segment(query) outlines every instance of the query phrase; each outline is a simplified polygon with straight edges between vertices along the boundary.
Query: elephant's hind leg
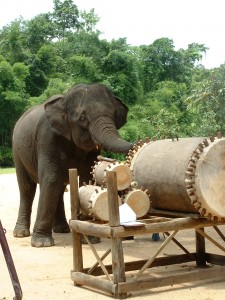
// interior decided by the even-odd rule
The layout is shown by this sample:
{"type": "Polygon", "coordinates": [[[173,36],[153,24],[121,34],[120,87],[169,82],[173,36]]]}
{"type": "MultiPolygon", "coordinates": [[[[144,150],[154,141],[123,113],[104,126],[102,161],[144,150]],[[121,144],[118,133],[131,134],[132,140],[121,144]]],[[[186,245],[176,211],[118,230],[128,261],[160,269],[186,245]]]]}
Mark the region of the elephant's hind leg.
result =
{"type": "Polygon", "coordinates": [[[20,203],[18,216],[16,224],[14,229],[13,234],[16,237],[26,237],[30,235],[30,229],[31,213],[33,201],[35,195],[36,189],[37,184],[32,181],[24,167],[23,167],[21,162],[17,160],[16,167],[16,171],[17,177],[20,193],[20,203]]]}

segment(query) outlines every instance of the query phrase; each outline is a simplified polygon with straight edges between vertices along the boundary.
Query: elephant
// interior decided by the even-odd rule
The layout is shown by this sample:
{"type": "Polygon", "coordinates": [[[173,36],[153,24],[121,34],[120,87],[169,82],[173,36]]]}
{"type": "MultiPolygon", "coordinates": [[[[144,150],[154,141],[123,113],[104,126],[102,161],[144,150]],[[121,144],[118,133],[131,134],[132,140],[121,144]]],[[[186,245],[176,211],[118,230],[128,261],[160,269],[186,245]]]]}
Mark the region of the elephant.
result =
{"type": "Polygon", "coordinates": [[[91,180],[91,167],[102,149],[118,153],[127,153],[132,146],[130,142],[126,141],[119,136],[118,129],[126,123],[128,107],[104,85],[99,83],[92,84],[79,84],[74,86],[63,95],[56,95],[51,97],[43,103],[27,110],[20,118],[14,127],[12,140],[14,161],[20,194],[20,202],[17,221],[13,233],[14,237],[26,237],[30,235],[30,228],[32,205],[38,183],[40,190],[36,218],[30,243],[34,247],[49,247],[54,245],[54,240],[52,236],[52,231],[58,233],[66,233],[71,231],[66,219],[63,198],[64,191],[69,181],[69,168],[77,168],[81,183],[91,180]]]}

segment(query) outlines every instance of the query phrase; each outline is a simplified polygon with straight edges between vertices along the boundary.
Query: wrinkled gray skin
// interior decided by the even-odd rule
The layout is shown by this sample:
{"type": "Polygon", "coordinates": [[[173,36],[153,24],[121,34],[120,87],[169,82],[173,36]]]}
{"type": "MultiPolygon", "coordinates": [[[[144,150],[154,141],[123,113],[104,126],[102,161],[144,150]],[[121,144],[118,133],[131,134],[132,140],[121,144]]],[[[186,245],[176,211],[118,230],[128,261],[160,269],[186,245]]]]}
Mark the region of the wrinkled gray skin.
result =
{"type": "Polygon", "coordinates": [[[37,214],[31,241],[31,245],[35,247],[46,247],[54,245],[54,241],[52,237],[52,230],[57,233],[69,232],[70,228],[66,220],[63,199],[64,190],[68,182],[68,169],[77,167],[81,183],[86,182],[90,179],[90,172],[99,152],[96,145],[113,152],[126,153],[132,145],[119,137],[117,130],[125,124],[128,108],[104,86],[99,84],[91,85],[78,85],[69,90],[67,94],[54,96],[39,106],[34,107],[25,112],[15,125],[13,136],[13,151],[17,177],[20,193],[20,204],[17,222],[14,231],[14,237],[25,237],[30,235],[30,225],[32,205],[36,190],[37,182],[40,186],[40,194],[37,214]]]}

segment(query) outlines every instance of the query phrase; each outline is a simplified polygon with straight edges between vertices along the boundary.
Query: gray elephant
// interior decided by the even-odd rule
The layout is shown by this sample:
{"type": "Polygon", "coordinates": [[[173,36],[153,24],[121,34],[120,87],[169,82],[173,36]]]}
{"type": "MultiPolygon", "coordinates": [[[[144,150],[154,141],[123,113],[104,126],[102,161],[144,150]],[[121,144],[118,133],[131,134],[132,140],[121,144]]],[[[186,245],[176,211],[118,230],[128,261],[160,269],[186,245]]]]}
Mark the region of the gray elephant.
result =
{"type": "Polygon", "coordinates": [[[46,247],[54,245],[52,230],[58,233],[69,232],[70,228],[67,222],[64,209],[63,196],[65,188],[68,183],[68,169],[77,168],[81,183],[90,181],[91,167],[99,154],[101,148],[114,152],[126,153],[131,148],[132,144],[120,138],[117,130],[126,123],[128,108],[103,85],[99,84],[80,84],[72,88],[64,95],[53,96],[45,102],[26,111],[16,123],[13,134],[13,152],[20,195],[20,204],[17,222],[14,231],[14,237],[25,237],[30,235],[30,225],[32,205],[36,190],[37,182],[40,186],[40,193],[37,214],[31,241],[31,245],[35,247],[46,247]]]}

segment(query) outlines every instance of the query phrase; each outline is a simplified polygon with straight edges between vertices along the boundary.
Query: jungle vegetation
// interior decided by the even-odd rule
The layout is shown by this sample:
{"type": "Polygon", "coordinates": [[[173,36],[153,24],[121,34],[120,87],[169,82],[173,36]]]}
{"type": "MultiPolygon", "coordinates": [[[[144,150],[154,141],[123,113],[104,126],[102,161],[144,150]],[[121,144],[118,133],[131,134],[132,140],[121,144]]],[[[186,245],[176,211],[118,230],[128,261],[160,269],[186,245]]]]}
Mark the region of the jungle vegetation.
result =
{"type": "Polygon", "coordinates": [[[108,86],[119,97],[126,103],[129,108],[128,122],[120,131],[121,136],[130,142],[147,136],[151,138],[197,136],[207,136],[218,131],[225,132],[225,64],[213,69],[207,69],[199,63],[207,51],[206,45],[194,42],[185,49],[176,50],[172,39],[163,37],[156,40],[150,45],[133,46],[126,43],[126,38],[108,41],[100,38],[101,32],[96,29],[99,19],[94,10],[86,11],[81,11],[72,0],[53,0],[54,8],[52,13],[40,14],[29,20],[18,18],[0,29],[0,166],[12,165],[11,142],[14,124],[25,110],[34,105],[41,103],[53,94],[63,93],[76,83],[90,83],[99,82],[108,86]]]}

